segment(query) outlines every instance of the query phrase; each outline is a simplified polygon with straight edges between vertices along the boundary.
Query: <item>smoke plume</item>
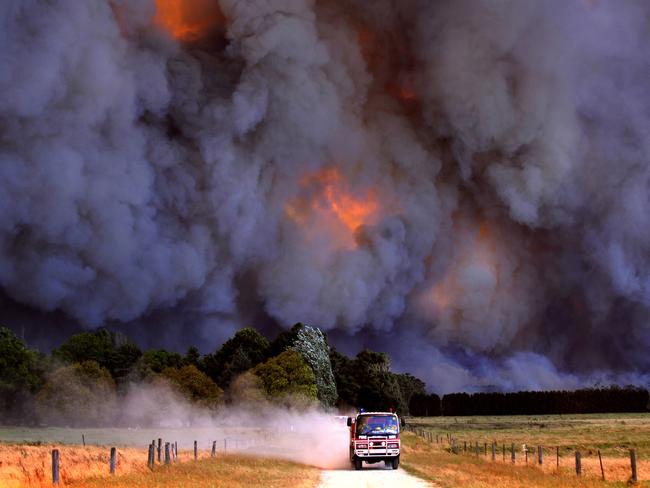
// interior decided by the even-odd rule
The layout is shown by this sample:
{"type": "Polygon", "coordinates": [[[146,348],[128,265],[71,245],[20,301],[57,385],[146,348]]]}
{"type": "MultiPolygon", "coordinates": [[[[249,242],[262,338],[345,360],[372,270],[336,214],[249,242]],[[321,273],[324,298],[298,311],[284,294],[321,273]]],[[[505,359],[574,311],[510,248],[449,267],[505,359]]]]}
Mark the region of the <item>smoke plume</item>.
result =
{"type": "Polygon", "coordinates": [[[382,348],[393,354],[399,367],[417,371],[438,393],[455,389],[570,387],[596,381],[648,382],[650,370],[650,219],[648,211],[650,98],[644,86],[650,72],[650,6],[644,1],[582,0],[519,1],[203,0],[6,0],[0,6],[0,287],[13,301],[44,312],[61,312],[87,327],[164,317],[148,326],[152,334],[164,334],[166,311],[198,317],[205,334],[221,338],[256,313],[283,327],[300,320],[320,327],[347,344],[382,348]]]}

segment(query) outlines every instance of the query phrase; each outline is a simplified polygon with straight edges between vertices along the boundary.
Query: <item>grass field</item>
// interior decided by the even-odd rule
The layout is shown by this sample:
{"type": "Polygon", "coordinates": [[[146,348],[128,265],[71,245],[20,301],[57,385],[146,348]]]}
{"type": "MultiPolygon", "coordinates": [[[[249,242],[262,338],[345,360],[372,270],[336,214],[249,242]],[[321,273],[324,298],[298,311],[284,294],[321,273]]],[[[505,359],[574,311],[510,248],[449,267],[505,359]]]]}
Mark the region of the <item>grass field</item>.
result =
{"type": "MultiPolygon", "coordinates": [[[[306,488],[317,486],[320,473],[318,468],[280,460],[239,455],[221,455],[216,458],[210,458],[208,452],[200,452],[199,461],[194,461],[192,451],[179,451],[179,463],[168,466],[155,465],[153,473],[146,468],[147,451],[143,449],[119,448],[117,454],[117,476],[108,475],[108,449],[92,446],[56,446],[60,450],[61,486],[88,487],[110,486],[115,487],[181,487],[245,487],[256,486],[306,488]]],[[[55,446],[6,445],[0,444],[0,488],[30,488],[51,486],[51,449],[55,446]]]]}
{"type": "Polygon", "coordinates": [[[403,467],[412,473],[446,487],[458,486],[471,487],[558,487],[625,486],[630,476],[629,448],[637,449],[639,486],[650,486],[650,414],[604,415],[469,417],[450,417],[412,418],[408,422],[415,427],[433,433],[433,443],[412,434],[404,434],[403,467]],[[579,479],[575,474],[575,449],[582,453],[583,476],[579,479]],[[541,468],[536,463],[536,453],[531,452],[539,445],[544,446],[544,463],[541,468]],[[478,441],[481,453],[477,458],[475,451],[464,452],[464,442],[474,446],[478,441]],[[447,434],[455,438],[459,453],[453,454],[447,441],[447,434]],[[498,442],[497,461],[491,462],[491,443],[498,442]],[[597,451],[601,451],[606,482],[600,480],[601,474],[597,451]],[[510,456],[510,445],[515,444],[516,462],[513,467],[510,456]],[[523,448],[524,443],[531,451],[526,466],[523,448]],[[556,447],[560,447],[560,468],[556,464],[556,447]],[[504,443],[507,449],[505,463],[503,459],[502,450],[504,443]],[[488,443],[488,455],[484,453],[484,443],[488,443]],[[434,441],[437,434],[440,439],[439,445],[434,441]]]}
{"type": "Polygon", "coordinates": [[[320,469],[286,461],[249,457],[241,455],[226,455],[219,459],[206,459],[196,462],[190,462],[168,466],[159,467],[152,473],[135,473],[119,477],[109,478],[104,477],[90,479],[70,484],[70,486],[87,487],[141,488],[148,487],[216,487],[239,488],[258,487],[279,488],[283,487],[300,488],[312,488],[318,485],[320,478],[320,469]]]}
{"type": "MultiPolygon", "coordinates": [[[[258,434],[252,445],[239,445],[239,453],[223,454],[222,440],[226,438],[234,450],[237,437],[243,443],[255,431],[241,429],[165,430],[93,429],[24,429],[0,428],[0,488],[35,487],[51,486],[50,450],[55,446],[61,450],[61,478],[64,486],[95,486],[138,487],[153,486],[230,487],[259,486],[299,488],[317,486],[320,472],[315,463],[327,452],[346,466],[346,432],[331,438],[314,459],[294,457],[306,464],[270,459],[277,455],[269,450],[263,458],[249,457],[246,452],[259,453],[264,440],[283,439],[291,441],[276,452],[314,450],[313,437],[307,445],[299,435],[284,433],[278,436],[258,434]],[[179,441],[179,463],[168,467],[158,465],[152,474],[146,467],[146,444],[158,436],[179,441]],[[109,445],[118,445],[117,477],[108,476],[109,445]],[[209,439],[220,439],[216,460],[209,458],[209,439]],[[199,438],[199,461],[194,463],[191,448],[193,438],[199,438]],[[87,442],[98,445],[79,446],[82,432],[87,442]],[[340,447],[344,454],[335,453],[340,447]]],[[[629,448],[637,450],[639,486],[650,488],[650,414],[602,415],[410,418],[409,425],[432,433],[433,443],[406,431],[403,436],[402,468],[443,488],[461,486],[465,488],[584,487],[626,486],[630,476],[629,448]],[[582,453],[583,477],[575,476],[574,452],[577,448],[582,453]],[[491,445],[494,440],[498,446],[497,461],[491,462],[491,452],[484,453],[484,444],[491,445]],[[536,465],[536,455],[533,451],[539,445],[544,447],[544,465],[536,465]],[[597,450],[601,450],[606,482],[601,481],[597,450]],[[478,458],[473,450],[464,451],[464,442],[472,446],[479,442],[481,452],[478,458]],[[459,453],[450,452],[447,434],[455,438],[459,453]],[[524,463],[523,444],[530,449],[528,464],[524,463]],[[511,462],[510,447],[515,443],[516,463],[511,462]],[[556,466],[556,447],[560,447],[560,468],[556,466]],[[504,462],[501,450],[503,445],[508,446],[504,462]],[[434,442],[437,434],[441,443],[434,442]]]]}
{"type": "Polygon", "coordinates": [[[481,446],[496,441],[500,447],[504,443],[508,446],[514,442],[520,449],[523,443],[532,446],[542,445],[551,448],[560,447],[561,455],[569,456],[577,449],[584,454],[594,453],[599,449],[604,456],[615,457],[628,457],[630,448],[635,448],[640,458],[650,460],[650,414],[602,414],[598,415],[505,416],[483,417],[434,417],[409,419],[409,423],[431,431],[444,437],[449,433],[459,441],[478,442],[481,446]]]}

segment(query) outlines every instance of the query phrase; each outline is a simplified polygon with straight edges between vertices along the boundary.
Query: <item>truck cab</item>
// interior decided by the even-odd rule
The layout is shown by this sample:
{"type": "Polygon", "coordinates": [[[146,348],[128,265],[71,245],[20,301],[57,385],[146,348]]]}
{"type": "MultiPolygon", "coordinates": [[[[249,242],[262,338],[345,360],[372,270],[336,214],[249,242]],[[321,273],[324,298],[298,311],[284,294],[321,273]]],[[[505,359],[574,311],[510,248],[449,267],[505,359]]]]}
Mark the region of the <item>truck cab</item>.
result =
{"type": "Polygon", "coordinates": [[[400,453],[400,424],[398,416],[391,412],[365,412],[361,411],[354,417],[348,417],[347,424],[350,429],[350,461],[356,470],[360,470],[364,461],[368,463],[376,463],[382,461],[393,469],[397,469],[399,465],[400,453]]]}

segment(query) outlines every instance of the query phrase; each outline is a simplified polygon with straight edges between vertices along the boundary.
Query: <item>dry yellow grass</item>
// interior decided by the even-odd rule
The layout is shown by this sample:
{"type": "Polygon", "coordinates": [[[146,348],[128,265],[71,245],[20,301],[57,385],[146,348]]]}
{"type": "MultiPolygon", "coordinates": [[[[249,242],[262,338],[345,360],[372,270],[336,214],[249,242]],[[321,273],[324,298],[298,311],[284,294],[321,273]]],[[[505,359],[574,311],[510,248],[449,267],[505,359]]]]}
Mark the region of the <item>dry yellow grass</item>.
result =
{"type": "MultiPolygon", "coordinates": [[[[109,447],[56,446],[60,454],[61,486],[89,487],[98,486],[132,487],[159,486],[217,487],[274,486],[286,486],[305,488],[316,486],[320,475],[318,468],[283,461],[234,455],[220,456],[212,460],[207,452],[200,453],[198,462],[194,462],[192,451],[179,451],[179,462],[170,466],[156,465],[153,473],[146,468],[147,449],[117,448],[117,476],[110,476],[108,472],[109,447]]],[[[51,451],[55,446],[5,445],[0,444],[0,488],[31,488],[51,486],[51,451]]]]}
{"type": "Polygon", "coordinates": [[[115,488],[174,487],[199,488],[203,487],[246,488],[253,487],[278,488],[282,487],[301,488],[312,488],[318,485],[320,478],[320,469],[286,461],[253,457],[241,455],[227,455],[220,458],[201,460],[197,462],[190,461],[169,466],[158,466],[153,473],[132,474],[119,477],[90,479],[70,484],[75,487],[111,487],[115,488]]]}
{"type": "MultiPolygon", "coordinates": [[[[0,488],[51,486],[51,450],[56,447],[60,452],[60,470],[61,480],[63,484],[90,476],[108,475],[109,448],[72,446],[32,445],[6,445],[0,444],[0,488]]],[[[146,470],[147,453],[145,449],[121,448],[117,452],[117,459],[116,468],[118,473],[127,473],[146,470]]]]}
{"type": "MultiPolygon", "coordinates": [[[[579,477],[575,475],[574,460],[565,458],[561,460],[560,470],[556,468],[555,458],[547,457],[543,468],[537,467],[531,455],[527,466],[520,457],[514,467],[508,457],[503,463],[501,451],[497,457],[497,461],[493,463],[490,455],[477,457],[473,454],[462,452],[462,443],[460,454],[452,454],[444,444],[430,443],[410,433],[403,435],[403,444],[402,467],[415,475],[434,482],[443,487],[486,488],[505,487],[509,488],[542,487],[575,487],[586,488],[612,486],[626,486],[630,475],[629,461],[622,458],[608,457],[603,458],[607,482],[601,481],[598,457],[583,457],[583,476],[579,477]]],[[[639,480],[650,480],[650,462],[641,459],[638,464],[639,480]]],[[[636,485],[650,487],[650,481],[643,481],[636,485]]]]}

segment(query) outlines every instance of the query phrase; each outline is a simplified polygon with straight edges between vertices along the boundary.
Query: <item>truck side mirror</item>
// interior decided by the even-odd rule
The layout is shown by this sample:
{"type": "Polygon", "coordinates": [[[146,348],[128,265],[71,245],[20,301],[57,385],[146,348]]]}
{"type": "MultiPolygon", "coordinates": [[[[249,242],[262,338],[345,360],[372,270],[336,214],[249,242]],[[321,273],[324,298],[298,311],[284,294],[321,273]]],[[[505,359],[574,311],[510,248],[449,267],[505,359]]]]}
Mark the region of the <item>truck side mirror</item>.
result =
{"type": "Polygon", "coordinates": [[[400,423],[401,427],[405,427],[406,425],[405,419],[403,417],[401,418],[400,419],[400,423]]]}
{"type": "Polygon", "coordinates": [[[347,420],[347,425],[349,428],[352,424],[352,420],[351,417],[348,417],[347,420]]]}

